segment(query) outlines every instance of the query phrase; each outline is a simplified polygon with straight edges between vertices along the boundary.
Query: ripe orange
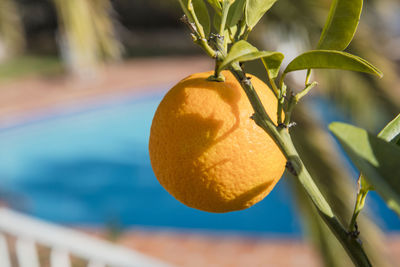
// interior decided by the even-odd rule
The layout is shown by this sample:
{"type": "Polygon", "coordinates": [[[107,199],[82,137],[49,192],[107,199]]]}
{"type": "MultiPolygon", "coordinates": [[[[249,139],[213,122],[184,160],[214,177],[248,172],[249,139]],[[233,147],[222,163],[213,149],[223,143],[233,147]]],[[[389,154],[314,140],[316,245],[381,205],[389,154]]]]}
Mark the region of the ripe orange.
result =
{"type": "MultiPolygon", "coordinates": [[[[245,209],[262,200],[273,188],[283,174],[286,160],[274,141],[250,119],[253,110],[241,86],[230,72],[224,70],[225,82],[208,81],[207,79],[213,72],[207,72],[194,74],[182,80],[167,93],[159,105],[152,122],[149,145],[151,163],[155,174],[162,186],[177,199],[188,206],[205,211],[214,212],[225,212],[245,209]]],[[[252,75],[252,82],[271,119],[276,123],[277,100],[267,85],[252,75]]]]}

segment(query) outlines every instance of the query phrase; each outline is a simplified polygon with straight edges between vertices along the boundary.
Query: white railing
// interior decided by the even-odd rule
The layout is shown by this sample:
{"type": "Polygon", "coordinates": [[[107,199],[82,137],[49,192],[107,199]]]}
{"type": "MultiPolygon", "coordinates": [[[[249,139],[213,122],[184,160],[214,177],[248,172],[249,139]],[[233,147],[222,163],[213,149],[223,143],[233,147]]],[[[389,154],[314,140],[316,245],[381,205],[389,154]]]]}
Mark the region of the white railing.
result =
{"type": "Polygon", "coordinates": [[[10,254],[8,243],[4,234],[12,236],[16,238],[15,247],[15,253],[19,267],[40,267],[39,257],[37,253],[36,244],[40,244],[50,248],[50,267],[71,267],[70,258],[70,254],[88,261],[88,267],[103,267],[107,266],[114,267],[170,267],[172,266],[158,260],[118,245],[92,237],[80,232],[69,229],[24,215],[10,210],[6,208],[0,208],[0,267],[11,267],[10,254]]]}

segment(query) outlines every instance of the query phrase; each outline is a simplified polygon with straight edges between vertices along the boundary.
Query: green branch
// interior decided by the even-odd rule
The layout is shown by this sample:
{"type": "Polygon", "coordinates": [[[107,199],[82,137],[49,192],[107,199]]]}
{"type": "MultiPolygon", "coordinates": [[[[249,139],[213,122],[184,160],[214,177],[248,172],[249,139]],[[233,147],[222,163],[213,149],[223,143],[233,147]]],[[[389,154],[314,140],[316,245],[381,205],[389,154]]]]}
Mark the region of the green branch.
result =
{"type": "Polygon", "coordinates": [[[186,25],[189,29],[191,31],[191,35],[193,39],[193,42],[199,45],[207,54],[209,56],[212,58],[216,58],[217,56],[217,54],[215,50],[209,45],[207,40],[205,38],[201,37],[199,33],[197,31],[195,25],[194,25],[191,23],[186,15],[183,15],[181,19],[182,22],[186,24],[186,25]]]}
{"type": "Polygon", "coordinates": [[[302,97],[303,97],[308,94],[309,91],[318,84],[318,83],[314,81],[315,82],[309,83],[307,83],[305,88],[295,96],[295,103],[298,103],[302,97]]]}
{"type": "MultiPolygon", "coordinates": [[[[295,95],[292,93],[289,94],[289,96],[286,96],[286,101],[287,105],[284,110],[285,112],[285,118],[283,123],[285,127],[288,127],[290,123],[292,113],[295,107],[301,99],[302,98],[307,95],[310,90],[315,86],[318,84],[315,81],[311,83],[306,85],[306,86],[302,91],[295,95]]],[[[279,105],[278,107],[278,113],[279,111],[279,105]]]]}
{"type": "Polygon", "coordinates": [[[205,39],[205,35],[204,30],[198,19],[196,14],[195,14],[193,5],[192,0],[189,0],[188,2],[187,9],[192,18],[194,22],[198,33],[201,38],[201,39],[205,39]]]}
{"type": "Polygon", "coordinates": [[[278,90],[278,98],[277,115],[277,121],[278,125],[281,125],[283,121],[282,118],[282,114],[284,107],[285,100],[287,91],[286,92],[287,88],[286,86],[283,82],[282,84],[278,90]]]}
{"type": "Polygon", "coordinates": [[[320,215],[350,256],[356,266],[372,266],[366,254],[361,245],[360,240],[351,236],[346,230],[334,214],[330,206],[316,185],[301,159],[295,148],[287,128],[277,127],[271,120],[267,114],[255,90],[250,81],[246,78],[245,74],[237,64],[232,64],[230,70],[236,78],[241,84],[255,112],[253,118],[256,124],[272,137],[288,161],[288,169],[290,173],[298,179],[316,207],[320,215]]]}

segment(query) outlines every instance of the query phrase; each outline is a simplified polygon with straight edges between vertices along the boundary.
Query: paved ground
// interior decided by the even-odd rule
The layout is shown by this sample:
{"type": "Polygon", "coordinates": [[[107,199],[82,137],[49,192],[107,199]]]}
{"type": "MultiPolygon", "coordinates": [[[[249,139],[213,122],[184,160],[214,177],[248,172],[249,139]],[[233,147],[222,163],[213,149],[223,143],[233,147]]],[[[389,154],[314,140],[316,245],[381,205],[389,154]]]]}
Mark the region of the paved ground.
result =
{"type": "MultiPolygon", "coordinates": [[[[0,129],[22,123],[47,114],[57,114],[62,107],[74,107],[89,104],[101,99],[138,93],[145,88],[158,88],[162,90],[162,85],[174,83],[191,73],[212,69],[212,61],[205,58],[193,58],[177,59],[140,59],[121,65],[109,66],[99,70],[96,78],[78,79],[62,77],[45,78],[41,77],[32,77],[0,84],[0,129]]],[[[296,240],[249,238],[234,236],[221,236],[185,233],[138,231],[134,231],[123,234],[117,242],[179,266],[185,267],[208,266],[228,267],[287,266],[322,266],[318,256],[310,246],[303,242],[296,240]]],[[[400,262],[400,235],[388,237],[387,246],[388,252],[396,262],[400,262]]]]}
{"type": "Polygon", "coordinates": [[[89,75],[83,79],[68,77],[30,77],[19,80],[0,83],[0,129],[14,125],[39,116],[46,115],[50,113],[56,113],[65,106],[72,108],[75,106],[90,104],[91,101],[96,101],[101,98],[105,98],[137,93],[148,87],[163,88],[159,85],[173,84],[190,74],[194,72],[211,70],[213,62],[210,59],[202,57],[194,57],[182,59],[167,58],[145,59],[137,59],[134,61],[118,65],[109,66],[99,69],[96,76],[89,75]]]}
{"type": "Polygon", "coordinates": [[[321,266],[318,256],[312,248],[303,242],[295,240],[251,238],[247,237],[229,236],[219,236],[196,234],[187,234],[167,232],[145,232],[132,232],[125,235],[121,238],[120,243],[144,253],[183,267],[263,267],[268,266],[275,267],[296,267],[294,266],[314,267],[321,266]]]}
{"type": "MultiPolygon", "coordinates": [[[[323,266],[319,257],[315,250],[308,244],[299,240],[258,237],[247,237],[231,235],[215,235],[200,233],[180,233],[164,231],[133,231],[122,234],[121,238],[117,239],[117,243],[124,245],[146,254],[176,265],[182,267],[291,267],[314,267],[323,266]]],[[[386,250],[387,254],[394,266],[399,266],[400,258],[400,235],[394,235],[387,238],[386,242],[386,250]]]]}

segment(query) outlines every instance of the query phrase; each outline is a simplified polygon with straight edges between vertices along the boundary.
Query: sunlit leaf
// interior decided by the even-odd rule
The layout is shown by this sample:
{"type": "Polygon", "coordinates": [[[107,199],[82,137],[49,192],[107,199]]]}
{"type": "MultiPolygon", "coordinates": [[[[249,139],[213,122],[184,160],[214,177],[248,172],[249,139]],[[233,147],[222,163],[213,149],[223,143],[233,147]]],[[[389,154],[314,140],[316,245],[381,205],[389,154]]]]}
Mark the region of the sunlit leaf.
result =
{"type": "Polygon", "coordinates": [[[283,54],[278,52],[260,51],[255,47],[243,40],[241,40],[233,45],[230,51],[223,62],[220,65],[219,70],[221,70],[228,67],[231,63],[236,62],[243,62],[250,61],[258,59],[262,60],[268,72],[270,78],[275,78],[279,72],[279,68],[283,59],[283,54]]]}
{"type": "Polygon", "coordinates": [[[363,0],[333,0],[331,6],[327,21],[322,32],[318,45],[318,49],[333,50],[344,50],[349,44],[353,38],[357,28],[359,21],[362,9],[363,4],[363,0]]]}
{"type": "Polygon", "coordinates": [[[389,142],[391,142],[400,145],[400,113],[397,117],[387,124],[384,128],[377,136],[389,142]]]}
{"type": "Polygon", "coordinates": [[[266,55],[261,58],[262,61],[270,79],[274,79],[278,76],[281,64],[284,58],[284,56],[282,53],[276,52],[269,52],[271,53],[270,55],[266,55]]]}
{"type": "Polygon", "coordinates": [[[245,10],[245,14],[246,22],[247,26],[251,29],[256,25],[261,18],[273,5],[277,0],[248,0],[246,1],[245,10]]]}
{"type": "Polygon", "coordinates": [[[297,57],[289,63],[284,72],[286,73],[298,70],[313,69],[338,69],[355,71],[368,73],[378,75],[376,76],[382,77],[383,73],[378,69],[372,65],[372,64],[361,58],[351,54],[339,51],[327,50],[313,50],[304,53],[297,57]]]}
{"type": "Polygon", "coordinates": [[[230,50],[224,61],[220,64],[220,68],[221,70],[225,68],[231,63],[235,61],[238,61],[238,58],[242,57],[249,54],[258,52],[258,49],[247,42],[243,40],[241,40],[234,44],[230,50]]]}
{"type": "Polygon", "coordinates": [[[203,28],[203,29],[206,36],[207,38],[210,33],[210,27],[211,27],[210,23],[210,19],[209,15],[208,10],[203,0],[193,0],[193,6],[197,17],[199,21],[203,28]]]}
{"type": "Polygon", "coordinates": [[[381,196],[386,202],[388,206],[400,216],[400,147],[368,133],[365,130],[348,124],[335,122],[330,124],[329,128],[338,139],[345,151],[355,165],[363,174],[365,178],[381,196]]]}

